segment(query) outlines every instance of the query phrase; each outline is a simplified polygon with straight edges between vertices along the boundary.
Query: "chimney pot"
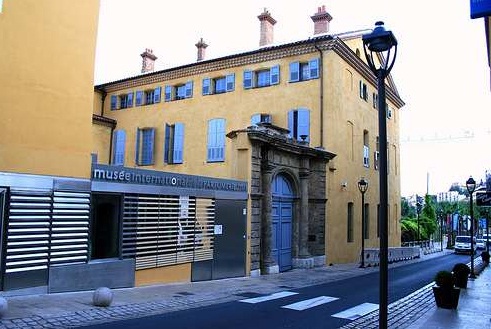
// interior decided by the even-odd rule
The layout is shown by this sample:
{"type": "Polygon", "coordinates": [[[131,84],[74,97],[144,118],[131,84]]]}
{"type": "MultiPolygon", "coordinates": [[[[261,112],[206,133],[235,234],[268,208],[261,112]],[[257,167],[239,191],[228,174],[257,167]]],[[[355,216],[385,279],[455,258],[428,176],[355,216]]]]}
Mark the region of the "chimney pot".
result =
{"type": "Polygon", "coordinates": [[[311,18],[313,20],[314,24],[314,35],[326,33],[329,31],[329,23],[332,19],[332,16],[328,13],[327,13],[325,9],[325,5],[321,6],[323,7],[318,7],[318,12],[314,14],[311,18]]]}
{"type": "Polygon", "coordinates": [[[158,57],[153,54],[153,49],[146,48],[144,52],[139,55],[143,58],[141,73],[153,72],[154,71],[154,67],[155,61],[158,57]]]}
{"type": "Polygon", "coordinates": [[[203,38],[199,38],[201,39],[195,45],[197,48],[197,61],[201,61],[205,59],[205,50],[208,46],[209,45],[204,42],[203,38]]]}
{"type": "Polygon", "coordinates": [[[267,10],[265,7],[264,10],[258,17],[258,18],[260,22],[260,39],[259,46],[261,47],[267,45],[274,43],[273,42],[274,31],[273,28],[276,23],[276,21],[267,10]]]}

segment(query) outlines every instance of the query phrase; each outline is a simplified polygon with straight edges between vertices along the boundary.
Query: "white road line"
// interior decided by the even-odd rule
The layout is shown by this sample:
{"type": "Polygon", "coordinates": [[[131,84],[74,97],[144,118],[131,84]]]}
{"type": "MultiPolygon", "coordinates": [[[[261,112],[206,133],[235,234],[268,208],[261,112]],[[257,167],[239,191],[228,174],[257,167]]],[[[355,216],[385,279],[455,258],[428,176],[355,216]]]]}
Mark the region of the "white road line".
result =
{"type": "Polygon", "coordinates": [[[331,315],[334,317],[352,320],[354,320],[367,314],[378,309],[379,308],[378,304],[368,303],[365,303],[361,304],[341,312],[331,315]]]}
{"type": "Polygon", "coordinates": [[[327,303],[334,301],[339,299],[340,298],[325,296],[320,296],[318,297],[302,301],[284,306],[281,307],[284,308],[300,311],[321,305],[327,303]]]}
{"type": "Polygon", "coordinates": [[[253,304],[271,300],[279,299],[282,298],[298,294],[299,293],[287,291],[281,291],[283,292],[274,293],[269,295],[252,298],[247,299],[239,300],[239,302],[249,303],[253,304]]]}

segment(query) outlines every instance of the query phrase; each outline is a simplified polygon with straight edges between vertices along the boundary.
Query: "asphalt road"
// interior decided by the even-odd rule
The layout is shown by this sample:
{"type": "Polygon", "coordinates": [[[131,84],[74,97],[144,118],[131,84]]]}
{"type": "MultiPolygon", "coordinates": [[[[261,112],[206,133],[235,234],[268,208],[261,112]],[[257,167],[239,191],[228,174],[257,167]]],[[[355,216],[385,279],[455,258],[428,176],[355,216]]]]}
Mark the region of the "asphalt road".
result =
{"type": "MultiPolygon", "coordinates": [[[[85,328],[107,329],[116,328],[161,328],[184,329],[212,329],[231,328],[235,329],[306,328],[312,329],[319,328],[338,328],[378,307],[379,293],[379,276],[377,272],[339,281],[297,289],[289,289],[286,285],[284,290],[273,296],[266,296],[259,291],[252,291],[239,296],[239,300],[235,301],[159,315],[89,326],[85,328]]],[[[454,264],[458,262],[468,263],[469,255],[460,255],[451,254],[425,261],[394,267],[389,270],[389,304],[402,298],[432,282],[437,271],[442,270],[451,270],[454,264]]]]}

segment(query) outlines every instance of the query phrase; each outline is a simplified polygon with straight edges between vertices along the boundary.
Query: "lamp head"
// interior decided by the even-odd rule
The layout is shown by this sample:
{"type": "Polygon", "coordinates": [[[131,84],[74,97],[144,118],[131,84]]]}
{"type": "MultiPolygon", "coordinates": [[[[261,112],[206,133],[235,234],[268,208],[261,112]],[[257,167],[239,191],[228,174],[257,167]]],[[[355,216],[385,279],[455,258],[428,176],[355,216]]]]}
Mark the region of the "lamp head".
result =
{"type": "Polygon", "coordinates": [[[379,21],[375,23],[375,27],[372,32],[364,35],[362,37],[363,44],[372,52],[380,53],[381,52],[387,51],[394,46],[397,46],[397,41],[395,37],[391,31],[387,31],[384,26],[384,22],[379,21]]]}
{"type": "Polygon", "coordinates": [[[368,181],[365,180],[365,178],[361,178],[359,182],[358,180],[358,187],[360,191],[362,194],[366,192],[368,188],[368,181]]]}
{"type": "Polygon", "coordinates": [[[476,187],[476,181],[470,176],[468,180],[466,182],[466,186],[469,193],[472,194],[474,191],[476,187]]]}

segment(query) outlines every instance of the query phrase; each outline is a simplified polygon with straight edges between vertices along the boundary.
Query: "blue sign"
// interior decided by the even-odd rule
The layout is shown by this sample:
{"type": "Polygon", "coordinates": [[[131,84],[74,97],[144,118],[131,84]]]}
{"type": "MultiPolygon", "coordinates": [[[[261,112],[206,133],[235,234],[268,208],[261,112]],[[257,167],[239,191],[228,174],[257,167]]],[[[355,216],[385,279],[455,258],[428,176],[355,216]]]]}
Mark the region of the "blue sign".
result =
{"type": "Polygon", "coordinates": [[[479,18],[487,16],[491,16],[491,0],[470,0],[470,11],[471,17],[472,19],[479,18]]]}

